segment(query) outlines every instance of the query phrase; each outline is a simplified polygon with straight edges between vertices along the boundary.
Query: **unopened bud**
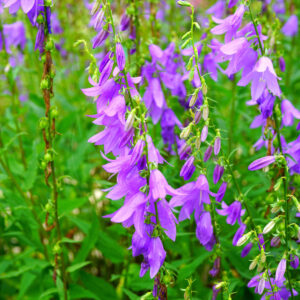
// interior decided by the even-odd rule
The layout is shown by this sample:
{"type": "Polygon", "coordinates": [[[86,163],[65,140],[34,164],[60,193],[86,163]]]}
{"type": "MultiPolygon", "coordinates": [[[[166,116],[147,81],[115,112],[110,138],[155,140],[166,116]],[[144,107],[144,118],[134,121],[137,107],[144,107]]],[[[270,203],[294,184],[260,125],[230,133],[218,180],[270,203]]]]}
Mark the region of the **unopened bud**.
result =
{"type": "Polygon", "coordinates": [[[276,224],[277,223],[273,220],[275,219],[272,220],[265,226],[263,230],[263,234],[267,234],[268,233],[273,229],[276,224]]]}
{"type": "Polygon", "coordinates": [[[266,257],[263,247],[262,249],[261,252],[262,250],[261,255],[261,262],[264,263],[266,262],[266,257]]]}
{"type": "Polygon", "coordinates": [[[292,199],[294,204],[296,207],[299,213],[300,211],[300,204],[295,196],[291,196],[292,199]]]}
{"type": "Polygon", "coordinates": [[[192,6],[189,2],[185,1],[179,1],[176,3],[182,6],[191,7],[192,6]]]}
{"type": "Polygon", "coordinates": [[[187,79],[191,82],[193,80],[194,76],[194,71],[195,71],[194,67],[192,67],[189,74],[189,79],[187,79]]]}
{"type": "Polygon", "coordinates": [[[207,86],[205,82],[204,83],[202,86],[202,92],[204,96],[207,94],[207,86]]]}
{"type": "Polygon", "coordinates": [[[220,282],[215,285],[215,289],[217,289],[217,290],[223,287],[226,283],[227,282],[220,282]]]}
{"type": "Polygon", "coordinates": [[[91,13],[92,16],[97,12],[100,7],[100,1],[96,0],[94,3],[94,4],[90,13],[91,13]]]}
{"type": "Polygon", "coordinates": [[[255,258],[251,263],[249,266],[249,270],[254,270],[257,265],[258,261],[256,258],[255,258]]]}
{"type": "Polygon", "coordinates": [[[206,121],[208,119],[209,113],[209,109],[207,105],[203,106],[203,119],[206,121]]]}
{"type": "Polygon", "coordinates": [[[41,81],[40,88],[43,90],[48,89],[48,80],[46,79],[42,79],[41,81]]]}
{"type": "Polygon", "coordinates": [[[135,110],[132,110],[129,115],[126,121],[125,126],[125,131],[129,131],[133,126],[135,118],[135,110]]]}
{"type": "Polygon", "coordinates": [[[272,207],[271,212],[272,213],[276,213],[280,210],[280,206],[276,205],[277,206],[272,207]]]}
{"type": "Polygon", "coordinates": [[[181,132],[180,137],[182,139],[187,139],[190,134],[191,130],[191,126],[189,124],[188,126],[184,128],[181,132]]]}
{"type": "Polygon", "coordinates": [[[199,137],[197,137],[195,141],[195,146],[197,150],[199,150],[201,145],[201,138],[199,137]]]}
{"type": "Polygon", "coordinates": [[[197,110],[195,114],[194,119],[195,124],[198,124],[201,118],[202,112],[201,114],[201,110],[197,110]]]}
{"type": "Polygon", "coordinates": [[[260,263],[257,268],[257,272],[260,273],[264,268],[264,264],[262,263],[260,263]]]}
{"type": "Polygon", "coordinates": [[[48,162],[52,161],[52,155],[48,152],[44,155],[44,159],[47,163],[48,162]]]}
{"type": "Polygon", "coordinates": [[[199,89],[196,89],[190,100],[189,105],[190,107],[194,106],[198,98],[199,89]]]}
{"type": "Polygon", "coordinates": [[[244,235],[238,240],[237,245],[237,246],[241,246],[247,242],[250,237],[252,233],[253,232],[250,232],[244,235]]]}

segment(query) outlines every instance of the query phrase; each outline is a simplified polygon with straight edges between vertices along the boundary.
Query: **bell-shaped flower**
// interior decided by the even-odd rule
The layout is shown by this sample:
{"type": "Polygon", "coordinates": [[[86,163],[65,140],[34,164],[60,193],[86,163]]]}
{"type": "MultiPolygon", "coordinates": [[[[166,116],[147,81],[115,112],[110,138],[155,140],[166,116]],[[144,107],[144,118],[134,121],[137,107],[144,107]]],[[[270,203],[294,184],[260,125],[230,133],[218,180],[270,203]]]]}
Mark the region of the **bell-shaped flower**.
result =
{"type": "Polygon", "coordinates": [[[281,93],[277,80],[278,78],[273,67],[272,61],[268,57],[262,56],[257,62],[254,67],[253,70],[246,75],[242,77],[238,84],[240,86],[246,86],[251,80],[251,95],[253,100],[257,100],[261,96],[264,91],[266,87],[271,91],[273,95],[280,97],[281,93]]]}
{"type": "Polygon", "coordinates": [[[292,126],[294,122],[294,118],[298,119],[299,121],[300,117],[300,111],[294,107],[290,101],[286,99],[284,100],[283,100],[281,104],[282,118],[282,124],[285,126],[292,126]]]}
{"type": "Polygon", "coordinates": [[[211,221],[211,217],[209,212],[203,211],[205,212],[201,213],[199,220],[196,220],[197,225],[196,232],[196,236],[202,245],[206,245],[211,239],[213,235],[213,227],[211,221]]]}
{"type": "Polygon", "coordinates": [[[177,191],[170,186],[164,176],[158,169],[153,169],[155,170],[151,170],[149,184],[149,192],[152,197],[154,200],[161,199],[166,197],[166,195],[170,195],[174,196],[179,194],[177,191]]]}
{"type": "Polygon", "coordinates": [[[282,26],[282,31],[284,35],[288,36],[292,36],[297,35],[298,31],[298,17],[295,15],[293,15],[289,17],[289,18],[283,27],[282,26]]]}
{"type": "Polygon", "coordinates": [[[185,163],[182,167],[180,172],[180,176],[183,177],[184,180],[189,180],[193,174],[196,168],[195,167],[193,163],[194,163],[194,158],[195,157],[191,156],[190,157],[185,163]]]}
{"type": "Polygon", "coordinates": [[[241,215],[242,217],[245,212],[242,208],[241,202],[237,201],[235,201],[231,204],[228,206],[223,200],[222,205],[222,209],[216,209],[219,215],[227,216],[226,222],[231,225],[234,225],[236,222],[237,220],[240,225],[242,224],[241,219],[241,215]]]}

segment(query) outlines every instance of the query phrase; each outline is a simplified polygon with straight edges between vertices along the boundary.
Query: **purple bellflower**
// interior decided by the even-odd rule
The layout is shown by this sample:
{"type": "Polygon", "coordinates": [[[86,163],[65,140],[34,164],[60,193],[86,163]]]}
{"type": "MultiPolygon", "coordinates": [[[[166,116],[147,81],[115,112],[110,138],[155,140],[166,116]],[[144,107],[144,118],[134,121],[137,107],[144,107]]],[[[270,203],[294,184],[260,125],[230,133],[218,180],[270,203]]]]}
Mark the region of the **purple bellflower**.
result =
{"type": "Polygon", "coordinates": [[[243,216],[245,212],[242,208],[241,202],[237,201],[234,201],[233,203],[228,206],[227,206],[225,202],[222,202],[222,209],[216,209],[219,215],[227,216],[226,222],[231,225],[234,225],[236,222],[237,220],[240,225],[242,224],[241,220],[241,216],[243,216]]]}

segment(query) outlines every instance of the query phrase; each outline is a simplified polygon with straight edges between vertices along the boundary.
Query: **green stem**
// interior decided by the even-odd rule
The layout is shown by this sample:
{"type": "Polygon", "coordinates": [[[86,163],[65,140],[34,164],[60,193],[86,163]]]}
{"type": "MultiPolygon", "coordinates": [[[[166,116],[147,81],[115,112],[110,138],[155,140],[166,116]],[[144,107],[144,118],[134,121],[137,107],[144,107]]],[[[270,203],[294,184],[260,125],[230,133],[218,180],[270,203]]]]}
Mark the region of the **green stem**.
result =
{"type": "MultiPolygon", "coordinates": [[[[52,56],[50,51],[45,49],[46,53],[45,52],[46,57],[44,65],[44,72],[42,78],[43,80],[46,79],[50,82],[48,89],[43,91],[43,95],[45,103],[45,115],[49,122],[47,127],[48,133],[45,141],[46,151],[53,150],[53,140],[55,136],[55,119],[51,117],[51,102],[50,98],[52,97],[53,79],[50,74],[52,66],[52,56]]],[[[50,163],[51,168],[52,184],[51,188],[52,190],[52,202],[54,206],[54,215],[56,227],[57,237],[57,243],[62,249],[57,255],[60,259],[61,267],[61,275],[63,283],[64,295],[64,299],[67,300],[68,299],[67,288],[67,281],[65,264],[64,259],[63,250],[63,246],[61,245],[62,235],[59,221],[58,206],[58,192],[56,175],[54,159],[52,159],[50,163]]],[[[45,8],[45,22],[44,26],[45,36],[45,45],[49,38],[49,33],[47,27],[47,19],[46,6],[45,8]]]]}
{"type": "Polygon", "coordinates": [[[252,23],[253,23],[255,30],[258,40],[260,49],[261,50],[261,54],[264,55],[264,51],[261,40],[260,39],[259,34],[256,23],[253,16],[251,9],[251,3],[250,1],[249,7],[249,11],[252,23]]]}
{"type": "Polygon", "coordinates": [[[236,97],[236,83],[235,76],[234,79],[232,81],[232,99],[231,103],[230,120],[230,128],[228,138],[228,153],[230,154],[232,150],[233,146],[233,138],[235,115],[236,97]]]}
{"type": "MultiPolygon", "coordinates": [[[[285,203],[285,247],[287,255],[287,261],[289,261],[289,244],[290,238],[289,231],[288,226],[289,228],[289,214],[288,187],[288,183],[287,179],[288,173],[287,166],[285,160],[285,165],[283,169],[284,174],[282,178],[283,182],[283,192],[285,203]]],[[[276,109],[274,109],[274,115],[276,131],[279,148],[281,155],[284,157],[282,145],[281,141],[280,128],[278,120],[278,116],[276,112],[276,109]]],[[[290,273],[289,264],[287,264],[286,272],[287,274],[288,284],[292,299],[294,299],[294,295],[291,283],[291,278],[290,273]]]]}

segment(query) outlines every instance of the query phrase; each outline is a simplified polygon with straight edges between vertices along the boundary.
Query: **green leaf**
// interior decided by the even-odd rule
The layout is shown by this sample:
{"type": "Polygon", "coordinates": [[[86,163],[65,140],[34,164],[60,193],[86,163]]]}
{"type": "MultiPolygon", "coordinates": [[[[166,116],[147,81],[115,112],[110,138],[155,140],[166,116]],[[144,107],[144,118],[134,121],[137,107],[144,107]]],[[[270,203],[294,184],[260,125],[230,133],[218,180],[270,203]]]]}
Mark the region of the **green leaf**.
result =
{"type": "Polygon", "coordinates": [[[55,294],[59,293],[58,292],[58,289],[56,288],[51,288],[47,290],[40,295],[39,300],[48,299],[49,299],[49,296],[55,294]]]}
{"type": "Polygon", "coordinates": [[[38,164],[38,159],[36,147],[35,142],[32,147],[32,154],[29,161],[27,171],[25,172],[24,179],[24,188],[26,191],[30,190],[33,186],[35,182],[37,176],[38,164]]]}
{"type": "Polygon", "coordinates": [[[178,280],[183,280],[191,276],[196,270],[203,262],[206,258],[210,256],[210,253],[205,250],[201,250],[203,251],[201,255],[196,258],[190,263],[186,265],[181,269],[180,268],[179,273],[178,280]]]}
{"type": "Polygon", "coordinates": [[[118,299],[115,289],[113,286],[102,278],[98,277],[96,277],[88,273],[81,270],[79,274],[80,274],[80,278],[85,288],[95,294],[99,296],[99,299],[104,299],[102,300],[111,299],[118,299]]]}
{"type": "Polygon", "coordinates": [[[58,209],[59,215],[67,214],[69,213],[76,208],[78,208],[80,207],[87,202],[88,198],[86,197],[82,198],[68,199],[60,199],[58,209]]]}
{"type": "Polygon", "coordinates": [[[86,266],[92,263],[90,261],[86,261],[84,262],[78,263],[68,267],[67,270],[67,272],[71,273],[84,267],[85,266],[86,266]]]}
{"type": "Polygon", "coordinates": [[[127,289],[124,288],[123,290],[126,295],[127,295],[130,300],[138,300],[141,298],[127,289]]]}
{"type": "MultiPolygon", "coordinates": [[[[75,265],[76,264],[84,261],[88,255],[90,251],[94,246],[96,242],[99,237],[99,222],[97,217],[94,213],[92,216],[92,220],[89,231],[81,246],[81,247],[76,256],[74,260],[75,265]]],[[[114,252],[110,250],[114,249],[112,247],[109,251],[114,252]]]]}
{"type": "Polygon", "coordinates": [[[21,279],[21,281],[19,291],[18,299],[23,299],[23,297],[28,289],[31,285],[35,279],[37,275],[30,272],[25,272],[27,273],[24,273],[21,279]]]}
{"type": "Polygon", "coordinates": [[[24,266],[22,267],[18,270],[12,271],[5,273],[0,274],[0,279],[4,279],[11,278],[19,276],[24,273],[34,268],[32,267],[34,266],[24,266]]]}
{"type": "Polygon", "coordinates": [[[105,257],[110,260],[114,263],[120,263],[124,261],[125,253],[125,249],[121,247],[117,241],[113,238],[109,236],[106,232],[102,231],[99,234],[99,239],[97,243],[97,247],[100,249],[104,256],[105,257]]]}
{"type": "Polygon", "coordinates": [[[66,237],[63,237],[61,241],[61,243],[72,243],[70,244],[75,243],[80,243],[80,241],[73,240],[66,237]]]}
{"type": "Polygon", "coordinates": [[[86,289],[79,285],[73,285],[75,284],[71,285],[70,284],[69,291],[70,295],[70,299],[102,299],[90,291],[86,289]]]}

